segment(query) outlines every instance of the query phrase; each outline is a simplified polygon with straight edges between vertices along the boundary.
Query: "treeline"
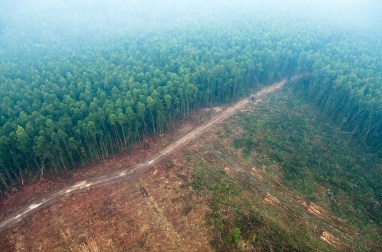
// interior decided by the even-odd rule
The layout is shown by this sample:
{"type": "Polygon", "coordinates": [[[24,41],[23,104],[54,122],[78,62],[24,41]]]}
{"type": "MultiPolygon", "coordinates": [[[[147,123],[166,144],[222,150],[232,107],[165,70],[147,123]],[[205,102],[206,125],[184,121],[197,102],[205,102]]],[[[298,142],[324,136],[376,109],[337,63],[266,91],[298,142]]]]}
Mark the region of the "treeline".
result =
{"type": "Polygon", "coordinates": [[[22,52],[0,50],[2,56],[0,62],[0,192],[16,184],[44,175],[47,171],[54,173],[69,170],[96,160],[104,159],[110,154],[126,148],[148,135],[162,132],[178,120],[198,108],[219,103],[228,103],[246,95],[259,84],[267,84],[284,77],[302,73],[300,85],[293,85],[296,90],[302,90],[307,97],[329,116],[338,122],[341,127],[350,131],[374,150],[382,149],[382,82],[381,38],[376,36],[367,38],[326,26],[307,24],[294,20],[280,22],[263,20],[257,22],[247,21],[231,26],[214,26],[179,30],[138,33],[103,40],[89,38],[71,42],[66,45],[21,44],[22,52]]]}
{"type": "Polygon", "coordinates": [[[349,132],[360,141],[368,146],[371,151],[378,152],[382,150],[382,43],[382,39],[378,34],[374,37],[367,36],[362,38],[354,36],[346,36],[335,43],[331,43],[327,45],[318,52],[307,52],[300,57],[304,59],[306,69],[310,74],[305,76],[300,81],[300,85],[295,86],[295,89],[300,90],[302,89],[308,99],[315,104],[329,117],[337,123],[341,129],[349,132]]]}
{"type": "Polygon", "coordinates": [[[280,37],[279,33],[268,34],[259,27],[249,26],[244,29],[221,29],[217,28],[160,33],[153,33],[131,38],[111,40],[99,45],[90,43],[81,51],[55,50],[45,49],[46,53],[42,55],[37,52],[41,49],[31,48],[24,53],[30,57],[10,56],[0,62],[0,90],[1,109],[0,128],[0,190],[3,191],[16,184],[44,175],[47,171],[55,173],[68,170],[93,161],[103,159],[112,153],[127,148],[148,135],[162,132],[178,119],[183,118],[196,109],[213,103],[226,103],[248,94],[249,90],[261,83],[269,83],[294,72],[298,57],[298,51],[289,49],[299,47],[299,39],[290,41],[280,37]]]}

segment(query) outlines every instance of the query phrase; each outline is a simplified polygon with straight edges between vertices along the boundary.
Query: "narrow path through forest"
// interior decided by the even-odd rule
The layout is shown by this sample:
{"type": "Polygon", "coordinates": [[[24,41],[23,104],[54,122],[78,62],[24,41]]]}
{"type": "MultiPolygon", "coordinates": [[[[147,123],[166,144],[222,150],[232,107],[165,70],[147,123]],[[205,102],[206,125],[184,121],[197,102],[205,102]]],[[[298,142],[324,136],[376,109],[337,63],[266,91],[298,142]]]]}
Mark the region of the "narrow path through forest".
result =
{"type": "MultiPolygon", "coordinates": [[[[229,107],[218,115],[213,118],[208,122],[194,129],[171,144],[155,155],[144,161],[130,168],[121,171],[115,172],[79,182],[54,192],[43,198],[37,200],[31,204],[23,207],[6,217],[0,221],[0,232],[4,231],[33,213],[52,204],[65,196],[74,194],[87,189],[107,184],[121,180],[132,179],[136,178],[140,175],[148,170],[160,161],[172,154],[176,151],[185,146],[193,140],[199,137],[214,126],[222,122],[238,111],[242,109],[251,102],[248,98],[245,98],[229,107]]],[[[288,81],[285,79],[262,89],[255,94],[257,98],[256,102],[260,102],[262,97],[282,87],[288,81]]]]}

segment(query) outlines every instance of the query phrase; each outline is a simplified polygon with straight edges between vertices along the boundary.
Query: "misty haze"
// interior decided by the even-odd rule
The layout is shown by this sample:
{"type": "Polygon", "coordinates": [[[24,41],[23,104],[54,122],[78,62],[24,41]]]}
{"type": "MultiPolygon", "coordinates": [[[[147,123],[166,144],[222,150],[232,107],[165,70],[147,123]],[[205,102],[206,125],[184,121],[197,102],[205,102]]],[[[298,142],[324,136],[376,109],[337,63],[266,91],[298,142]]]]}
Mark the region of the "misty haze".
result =
{"type": "Polygon", "coordinates": [[[195,1],[177,0],[108,0],[1,0],[0,5],[0,251],[382,251],[382,3],[374,0],[271,1],[229,0],[195,1]]]}

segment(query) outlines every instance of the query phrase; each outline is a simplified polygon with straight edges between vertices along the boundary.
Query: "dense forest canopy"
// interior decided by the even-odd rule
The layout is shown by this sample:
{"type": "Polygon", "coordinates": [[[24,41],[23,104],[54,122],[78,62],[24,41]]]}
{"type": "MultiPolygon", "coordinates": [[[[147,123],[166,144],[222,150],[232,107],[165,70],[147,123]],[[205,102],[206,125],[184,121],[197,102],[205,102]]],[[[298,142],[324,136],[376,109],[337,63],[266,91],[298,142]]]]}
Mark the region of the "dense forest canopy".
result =
{"type": "Polygon", "coordinates": [[[148,135],[161,132],[196,109],[218,103],[228,103],[247,95],[252,88],[301,73],[303,77],[294,87],[326,114],[371,150],[380,151],[382,147],[382,42],[379,12],[381,4],[371,1],[360,5],[359,1],[312,2],[308,5],[302,1],[266,1],[210,2],[168,1],[162,2],[116,1],[3,1],[0,13],[0,191],[48,172],[60,172],[104,158],[113,153],[126,148],[148,135]]]}

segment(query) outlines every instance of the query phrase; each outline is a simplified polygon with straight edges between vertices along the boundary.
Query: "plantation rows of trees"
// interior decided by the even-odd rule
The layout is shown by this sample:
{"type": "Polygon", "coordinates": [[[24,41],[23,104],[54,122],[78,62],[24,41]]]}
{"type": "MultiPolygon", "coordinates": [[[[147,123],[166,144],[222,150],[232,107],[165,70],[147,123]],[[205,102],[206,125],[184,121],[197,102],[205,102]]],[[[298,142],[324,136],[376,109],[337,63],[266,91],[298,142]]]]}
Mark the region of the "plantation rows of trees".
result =
{"type": "Polygon", "coordinates": [[[377,151],[382,149],[382,57],[381,44],[382,38],[376,39],[356,39],[352,37],[347,37],[335,43],[328,44],[324,50],[311,54],[305,54],[304,56],[307,60],[309,68],[305,69],[311,73],[300,80],[302,85],[296,85],[295,88],[300,90],[302,88],[307,98],[318,106],[322,111],[339,124],[342,129],[350,132],[360,140],[367,144],[372,151],[377,151]]]}
{"type": "Polygon", "coordinates": [[[380,56],[359,45],[361,39],[349,42],[353,37],[328,28],[319,32],[291,25],[264,21],[263,23],[244,23],[230,27],[213,26],[186,30],[139,34],[96,42],[86,41],[79,47],[61,47],[34,45],[24,45],[23,54],[1,52],[0,71],[0,192],[14,185],[44,175],[47,171],[55,173],[71,169],[104,158],[113,153],[126,148],[148,135],[162,132],[178,120],[198,108],[218,103],[228,103],[246,95],[260,84],[265,84],[300,73],[304,76],[301,81],[308,97],[345,127],[353,130],[374,148],[381,148],[382,119],[381,114],[382,88],[378,87],[381,82],[381,65],[380,56]],[[352,47],[363,48],[357,51],[352,47]]]}
{"type": "Polygon", "coordinates": [[[79,51],[53,51],[42,56],[32,50],[25,52],[29,57],[10,57],[0,63],[0,98],[1,102],[0,135],[0,187],[2,191],[17,183],[22,183],[26,180],[42,176],[47,172],[60,172],[104,158],[117,151],[127,148],[148,135],[162,132],[175,121],[186,116],[195,109],[215,103],[227,103],[245,95],[259,83],[268,83],[292,73],[297,62],[298,54],[290,50],[291,41],[281,40],[275,35],[262,34],[260,28],[248,28],[248,30],[239,30],[231,29],[228,36],[225,30],[217,29],[142,35],[133,39],[121,39],[98,45],[90,45],[79,51]]]}

